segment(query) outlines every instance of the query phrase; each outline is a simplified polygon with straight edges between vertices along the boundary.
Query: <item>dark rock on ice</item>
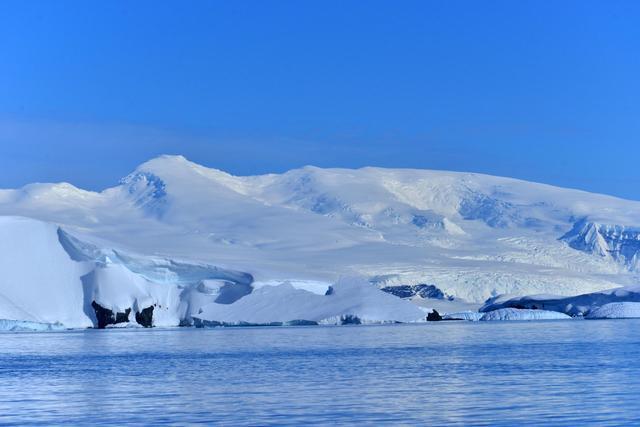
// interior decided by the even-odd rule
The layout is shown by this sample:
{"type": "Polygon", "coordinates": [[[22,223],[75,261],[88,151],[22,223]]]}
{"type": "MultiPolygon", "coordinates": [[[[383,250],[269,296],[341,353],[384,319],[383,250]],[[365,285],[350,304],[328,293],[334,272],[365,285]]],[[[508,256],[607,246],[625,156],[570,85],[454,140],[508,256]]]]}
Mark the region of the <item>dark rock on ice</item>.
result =
{"type": "Polygon", "coordinates": [[[93,301],[91,305],[95,311],[96,317],[98,323],[97,327],[100,329],[104,329],[108,325],[122,323],[127,323],[131,309],[132,308],[128,308],[123,312],[117,312],[115,313],[111,310],[103,307],[94,301],[93,301]]]}
{"type": "Polygon", "coordinates": [[[352,315],[341,315],[340,318],[339,324],[342,325],[359,325],[363,322],[361,320],[358,316],[352,315]]]}
{"type": "Polygon", "coordinates": [[[441,300],[446,298],[451,300],[452,298],[447,295],[434,285],[430,284],[419,284],[415,285],[386,286],[380,289],[383,291],[404,299],[412,298],[416,296],[423,298],[439,299],[441,300]]]}
{"type": "Polygon", "coordinates": [[[152,327],[153,313],[154,307],[153,305],[144,309],[140,312],[136,312],[135,317],[137,323],[147,328],[152,327]]]}
{"type": "Polygon", "coordinates": [[[426,321],[441,321],[443,320],[442,316],[438,313],[438,311],[434,309],[431,313],[428,313],[426,321]]]}

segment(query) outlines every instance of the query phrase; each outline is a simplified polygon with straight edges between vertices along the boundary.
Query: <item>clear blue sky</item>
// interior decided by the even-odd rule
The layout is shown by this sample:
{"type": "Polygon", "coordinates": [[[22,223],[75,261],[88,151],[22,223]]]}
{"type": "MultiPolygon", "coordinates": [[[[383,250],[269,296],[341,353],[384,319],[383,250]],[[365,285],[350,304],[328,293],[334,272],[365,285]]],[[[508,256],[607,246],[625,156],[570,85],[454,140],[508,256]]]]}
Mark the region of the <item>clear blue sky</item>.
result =
{"type": "Polygon", "coordinates": [[[197,162],[238,174],[278,172],[308,164],[326,167],[359,167],[367,165],[472,171],[509,176],[640,199],[640,1],[541,1],[346,1],[43,1],[0,1],[0,188],[15,187],[34,181],[69,181],[84,188],[99,189],[110,186],[144,160],[163,153],[182,154],[197,162]]]}

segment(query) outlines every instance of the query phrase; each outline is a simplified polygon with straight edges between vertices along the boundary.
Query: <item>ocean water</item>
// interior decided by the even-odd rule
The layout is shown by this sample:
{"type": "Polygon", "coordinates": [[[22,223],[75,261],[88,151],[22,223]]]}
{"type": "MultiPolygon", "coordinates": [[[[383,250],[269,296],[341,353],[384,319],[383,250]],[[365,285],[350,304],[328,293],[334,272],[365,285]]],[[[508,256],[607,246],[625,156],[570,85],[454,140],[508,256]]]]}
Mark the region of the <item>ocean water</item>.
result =
{"type": "Polygon", "coordinates": [[[355,424],[362,425],[400,424],[409,425],[640,425],[640,320],[611,321],[471,322],[444,322],[415,325],[316,327],[121,330],[94,330],[44,333],[0,333],[0,424],[97,424],[315,425],[355,424]]]}

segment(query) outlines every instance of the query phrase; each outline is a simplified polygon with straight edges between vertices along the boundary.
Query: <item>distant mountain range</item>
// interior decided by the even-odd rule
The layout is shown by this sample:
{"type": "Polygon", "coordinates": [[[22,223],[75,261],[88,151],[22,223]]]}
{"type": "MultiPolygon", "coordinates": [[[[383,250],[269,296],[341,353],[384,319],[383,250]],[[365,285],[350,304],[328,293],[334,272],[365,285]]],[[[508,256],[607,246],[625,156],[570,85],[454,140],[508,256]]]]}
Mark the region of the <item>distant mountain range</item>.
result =
{"type": "MultiPolygon", "coordinates": [[[[198,165],[180,156],[161,156],[141,165],[115,187],[99,192],[84,191],[69,184],[32,184],[16,190],[0,190],[0,216],[25,217],[52,224],[64,249],[84,262],[108,259],[126,267],[127,271],[158,281],[185,283],[223,277],[201,273],[212,268],[245,278],[237,283],[270,283],[288,281],[301,287],[318,286],[325,292],[327,288],[317,283],[335,283],[341,276],[361,276],[380,288],[398,285],[432,284],[449,297],[479,303],[500,294],[541,294],[572,295],[640,283],[640,202],[513,179],[478,174],[422,170],[370,168],[356,169],[322,169],[310,166],[280,174],[240,177],[198,165]],[[153,259],[153,274],[146,266],[153,259]]],[[[10,254],[17,245],[28,251],[27,242],[18,244],[6,239],[22,239],[21,235],[6,230],[7,236],[0,243],[0,254],[10,254]]],[[[10,286],[6,278],[0,278],[0,299],[12,300],[10,286]]],[[[0,222],[0,228],[15,229],[14,219],[0,222]]],[[[0,260],[0,268],[15,268],[0,260]]]]}

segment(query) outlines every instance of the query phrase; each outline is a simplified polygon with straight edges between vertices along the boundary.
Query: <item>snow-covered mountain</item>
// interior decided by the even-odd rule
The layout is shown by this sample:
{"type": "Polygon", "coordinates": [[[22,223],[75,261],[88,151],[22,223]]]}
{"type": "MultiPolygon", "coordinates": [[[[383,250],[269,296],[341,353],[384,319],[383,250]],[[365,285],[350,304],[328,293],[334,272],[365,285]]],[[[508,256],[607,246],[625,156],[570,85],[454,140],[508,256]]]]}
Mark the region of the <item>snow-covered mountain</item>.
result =
{"type": "MultiPolygon", "coordinates": [[[[572,295],[639,283],[640,264],[640,202],[511,179],[477,174],[420,170],[367,168],[355,170],[306,167],[281,174],[242,177],[197,165],[180,156],[162,156],[141,165],[116,186],[98,193],[79,189],[69,184],[34,184],[15,190],[0,190],[0,234],[1,269],[13,273],[0,275],[0,308],[16,312],[0,314],[0,318],[83,326],[94,323],[82,286],[102,302],[114,313],[128,309],[142,316],[142,310],[156,303],[156,321],[159,306],[170,307],[166,325],[187,320],[194,314],[224,312],[191,300],[214,302],[223,294],[237,302],[261,287],[287,282],[289,286],[318,298],[324,296],[329,286],[344,276],[362,276],[373,282],[372,288],[428,283],[455,298],[478,303],[498,294],[541,294],[572,295]],[[35,315],[27,308],[30,292],[46,292],[46,286],[37,286],[53,275],[81,309],[75,314],[35,315]],[[137,294],[117,288],[131,282],[141,291],[137,294]],[[117,304],[115,294],[128,295],[117,304]]],[[[225,314],[230,319],[242,319],[227,307],[225,314]]],[[[257,309],[255,296],[242,304],[257,309]]],[[[328,311],[315,316],[348,314],[328,311]]]]}

